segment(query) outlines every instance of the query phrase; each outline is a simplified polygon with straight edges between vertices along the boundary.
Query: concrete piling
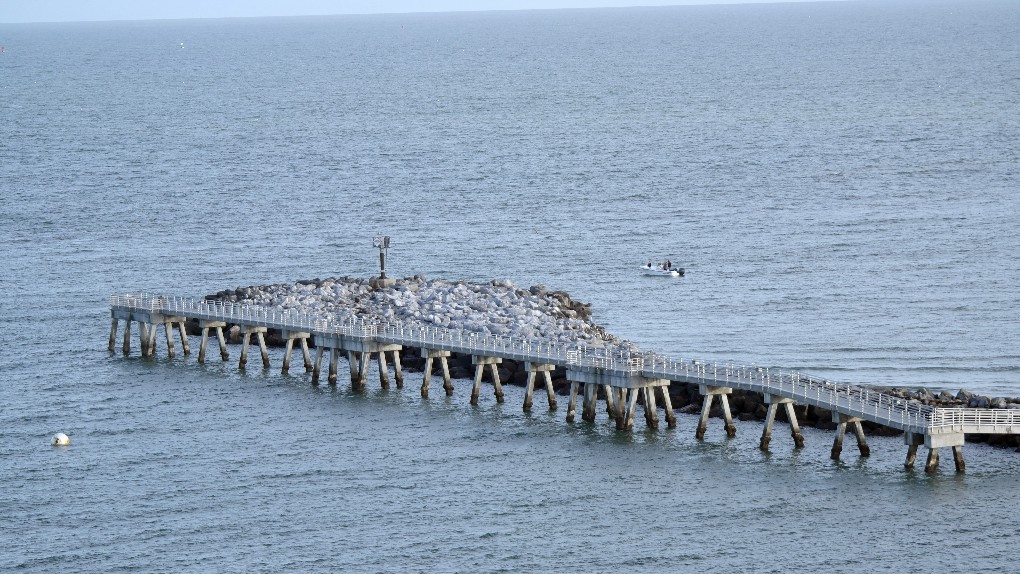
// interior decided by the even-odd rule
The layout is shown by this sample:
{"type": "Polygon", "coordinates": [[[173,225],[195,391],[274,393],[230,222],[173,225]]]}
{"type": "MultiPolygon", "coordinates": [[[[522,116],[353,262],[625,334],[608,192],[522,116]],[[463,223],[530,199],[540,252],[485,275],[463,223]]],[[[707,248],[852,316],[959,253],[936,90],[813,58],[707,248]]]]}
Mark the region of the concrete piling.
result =
{"type": "Polygon", "coordinates": [[[220,347],[221,360],[226,361],[229,357],[227,350],[226,343],[222,329],[226,327],[226,323],[221,321],[212,321],[200,320],[199,325],[202,330],[202,336],[200,346],[198,359],[199,363],[204,363],[205,359],[208,340],[209,330],[214,328],[220,347]]]}
{"type": "Polygon", "coordinates": [[[837,423],[836,435],[835,436],[834,443],[830,452],[830,458],[834,460],[839,460],[842,449],[847,424],[844,420],[837,423]]]}
{"type": "Polygon", "coordinates": [[[147,357],[156,357],[156,322],[148,325],[144,323],[142,325],[142,332],[147,333],[148,336],[147,341],[142,350],[142,354],[147,357]]]}
{"type": "MultiPolygon", "coordinates": [[[[268,351],[265,340],[265,335],[267,332],[267,328],[258,326],[245,326],[242,330],[242,349],[239,364],[239,368],[244,368],[247,361],[247,356],[251,335],[254,334],[259,344],[263,366],[267,370],[270,366],[268,351]]],[[[217,329],[218,336],[222,338],[222,329],[217,329]]]]}
{"type": "Polygon", "coordinates": [[[377,352],[377,359],[379,374],[381,388],[388,389],[390,384],[387,362],[386,361],[386,355],[384,351],[377,352]]]}
{"type": "Polygon", "coordinates": [[[633,389],[621,388],[618,405],[623,408],[618,412],[618,416],[616,420],[616,426],[617,430],[633,430],[634,418],[639,389],[635,388],[633,389]]]}
{"type": "Polygon", "coordinates": [[[188,337],[186,329],[186,322],[184,318],[180,318],[180,320],[176,323],[182,343],[183,351],[184,355],[190,355],[190,346],[188,337]]]}
{"type": "Polygon", "coordinates": [[[580,385],[581,384],[575,381],[571,381],[570,386],[570,396],[567,409],[566,422],[573,423],[575,418],[578,390],[580,385]]]}
{"type": "Polygon", "coordinates": [[[503,403],[503,392],[497,365],[502,364],[502,358],[498,357],[476,356],[472,356],[472,364],[475,365],[475,376],[472,390],[470,404],[477,405],[480,392],[482,378],[484,374],[485,366],[489,367],[497,403],[503,403]]]}
{"type": "MultiPolygon", "coordinates": [[[[173,323],[164,322],[163,325],[167,346],[168,353],[168,357],[175,357],[175,346],[173,332],[174,330],[173,323]]],[[[153,327],[154,331],[156,329],[156,325],[154,323],[153,327]]]]}
{"type": "Polygon", "coordinates": [[[596,409],[598,386],[593,384],[584,384],[584,390],[582,408],[582,420],[592,423],[596,420],[596,409]]]}
{"type": "Polygon", "coordinates": [[[352,381],[353,388],[358,391],[364,391],[367,386],[367,375],[369,364],[371,360],[371,353],[367,351],[364,351],[359,353],[355,353],[357,370],[356,380],[352,381]]]}
{"type": "Polygon", "coordinates": [[[281,372],[285,374],[289,371],[293,346],[295,340],[299,341],[303,352],[304,366],[307,373],[311,368],[311,363],[307,345],[307,340],[311,337],[311,333],[306,332],[281,331],[281,337],[286,340],[285,350],[282,368],[281,372]]]}
{"type": "Polygon", "coordinates": [[[677,424],[677,419],[674,412],[669,392],[669,385],[661,387],[663,405],[667,423],[667,427],[671,429],[676,428],[677,424]]]}
{"type": "Polygon", "coordinates": [[[904,467],[910,469],[914,467],[918,447],[924,444],[924,436],[918,433],[906,432],[904,435],[904,442],[908,447],[907,455],[904,467]]]}
{"type": "Polygon", "coordinates": [[[116,317],[111,317],[111,329],[109,339],[109,352],[115,352],[118,321],[116,317]]]}
{"type": "MultiPolygon", "coordinates": [[[[392,351],[392,357],[394,368],[394,377],[396,382],[396,386],[399,390],[403,388],[404,380],[399,349],[392,351]]],[[[500,392],[499,397],[501,403],[502,401],[502,391],[500,387],[500,392]]],[[[496,375],[497,384],[498,386],[498,375],[496,375]]]]}
{"type": "Polygon", "coordinates": [[[655,387],[645,387],[641,389],[643,395],[643,399],[645,410],[646,425],[652,429],[657,429],[659,425],[658,410],[656,404],[655,391],[655,387]]]}
{"type": "Polygon", "coordinates": [[[736,433],[736,428],[733,423],[732,416],[729,406],[728,395],[732,393],[732,388],[719,386],[705,385],[703,384],[699,386],[699,392],[704,396],[704,400],[701,414],[696,432],[696,439],[702,440],[707,430],[707,423],[711,407],[714,397],[718,396],[723,410],[725,429],[728,437],[734,437],[736,433]]]}
{"type": "Polygon", "coordinates": [[[857,439],[859,452],[862,457],[866,457],[870,456],[870,448],[867,442],[863,428],[861,419],[852,416],[853,420],[851,422],[857,439]]]}
{"type": "Polygon", "coordinates": [[[965,464],[963,454],[963,445],[957,445],[952,447],[953,453],[954,458],[955,468],[957,472],[965,472],[965,464]]]}
{"type": "Polygon", "coordinates": [[[421,352],[425,359],[425,365],[423,375],[423,382],[421,388],[421,397],[427,399],[428,397],[430,384],[432,376],[432,372],[435,360],[439,361],[442,370],[444,381],[444,388],[447,392],[448,396],[452,394],[453,388],[450,379],[448,359],[451,355],[450,351],[437,350],[425,348],[421,348],[421,352]]]}
{"type": "Polygon", "coordinates": [[[939,448],[929,448],[928,456],[925,467],[925,473],[933,473],[937,471],[939,460],[939,448]]]}
{"type": "MultiPolygon", "coordinates": [[[[613,388],[608,384],[602,385],[604,394],[606,398],[606,410],[610,419],[615,420],[617,416],[616,399],[613,388]]],[[[596,386],[595,390],[597,391],[598,387],[596,386]]]]}
{"type": "Polygon", "coordinates": [[[334,347],[330,349],[330,362],[327,375],[327,381],[329,385],[337,385],[338,375],[339,349],[334,347]]]}
{"type": "Polygon", "coordinates": [[[316,345],[316,356],[313,364],[312,377],[312,384],[318,386],[321,369],[321,365],[324,348],[320,345],[316,345]]]}
{"type": "Polygon", "coordinates": [[[149,343],[150,333],[147,323],[139,321],[139,343],[141,355],[143,357],[149,357],[149,343]]]}
{"type": "Polygon", "coordinates": [[[130,352],[131,325],[131,321],[127,320],[125,323],[125,328],[123,338],[122,349],[123,355],[128,355],[130,352]]]}
{"type": "Polygon", "coordinates": [[[769,445],[772,437],[772,433],[776,415],[781,405],[785,410],[791,429],[791,436],[794,440],[795,448],[804,448],[804,439],[799,426],[794,407],[795,403],[792,399],[776,395],[764,394],[764,402],[769,405],[767,412],[765,425],[759,446],[760,450],[768,450],[769,445]]]}
{"type": "Polygon", "coordinates": [[[550,372],[555,369],[555,365],[538,363],[526,362],[525,367],[528,373],[527,383],[523,408],[524,412],[530,412],[532,405],[532,398],[536,379],[538,374],[541,373],[545,381],[548,404],[550,410],[556,410],[557,405],[550,372]]]}

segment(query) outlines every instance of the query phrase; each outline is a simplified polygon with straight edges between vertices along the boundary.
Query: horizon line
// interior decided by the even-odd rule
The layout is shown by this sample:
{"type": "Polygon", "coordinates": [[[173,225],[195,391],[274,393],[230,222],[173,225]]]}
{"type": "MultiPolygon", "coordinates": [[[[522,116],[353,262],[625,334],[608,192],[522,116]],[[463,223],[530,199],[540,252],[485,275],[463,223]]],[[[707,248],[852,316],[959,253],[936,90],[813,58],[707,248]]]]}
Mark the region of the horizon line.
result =
{"type": "MultiPolygon", "coordinates": [[[[62,19],[34,19],[30,16],[22,19],[0,20],[0,25],[17,24],[40,24],[167,21],[229,19],[284,18],[391,15],[477,13],[492,12],[523,12],[604,9],[623,9],[662,8],[715,5],[786,4],[849,2],[856,0],[671,0],[660,3],[651,3],[647,0],[633,3],[606,2],[601,4],[599,0],[588,0],[589,5],[578,5],[586,0],[566,0],[557,5],[534,6],[526,3],[535,0],[516,0],[525,4],[514,7],[505,6],[483,7],[438,7],[434,9],[399,9],[356,8],[341,11],[331,10],[313,10],[297,13],[274,7],[252,12],[250,3],[243,6],[250,13],[241,13],[228,7],[223,13],[209,14],[155,14],[145,18],[136,13],[118,17],[102,14],[94,18],[79,18],[72,15],[62,19]]],[[[503,0],[497,4],[509,3],[513,4],[515,0],[503,0]]],[[[95,2],[90,7],[95,8],[95,2]]]]}

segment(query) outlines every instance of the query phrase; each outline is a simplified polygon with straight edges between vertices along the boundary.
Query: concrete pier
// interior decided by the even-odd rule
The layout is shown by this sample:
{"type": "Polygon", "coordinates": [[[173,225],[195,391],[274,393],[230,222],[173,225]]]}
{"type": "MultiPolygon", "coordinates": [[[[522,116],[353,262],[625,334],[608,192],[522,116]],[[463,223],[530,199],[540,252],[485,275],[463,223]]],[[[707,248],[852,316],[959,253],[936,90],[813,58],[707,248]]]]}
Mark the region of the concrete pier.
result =
{"type": "Polygon", "coordinates": [[[953,453],[954,458],[955,468],[957,472],[965,472],[965,464],[963,454],[963,445],[957,445],[952,447],[953,453]]]}
{"type": "Polygon", "coordinates": [[[668,391],[670,380],[646,377],[637,372],[614,372],[593,368],[568,365],[566,375],[571,384],[571,397],[566,420],[571,423],[575,415],[576,399],[581,385],[583,385],[582,412],[582,421],[595,422],[598,394],[601,389],[605,394],[609,419],[616,421],[618,429],[632,428],[634,413],[632,404],[640,397],[644,406],[646,422],[650,428],[657,428],[659,421],[656,403],[656,391],[661,389],[666,418],[670,428],[675,428],[676,421],[668,391]]]}
{"type": "Polygon", "coordinates": [[[334,315],[309,315],[298,311],[133,293],[112,297],[108,350],[115,352],[119,326],[123,323],[123,353],[131,354],[132,323],[137,323],[142,357],[155,355],[157,329],[163,324],[169,357],[175,356],[173,329],[180,330],[185,355],[190,352],[184,321],[198,320],[202,335],[198,360],[204,363],[211,329],[215,331],[223,361],[229,359],[223,328],[236,324],[244,334],[239,367],[244,367],[252,333],[259,340],[264,366],[270,364],[264,336],[270,329],[280,332],[286,341],[283,369],[287,373],[295,341],[301,344],[305,370],[311,370],[313,384],[318,384],[324,354],[330,350],[329,383],[336,384],[340,352],[346,352],[354,388],[364,388],[370,361],[375,355],[382,387],[389,386],[388,352],[392,354],[398,388],[403,381],[399,352],[404,346],[419,347],[426,362],[421,391],[427,399],[434,363],[440,361],[447,396],[454,392],[447,359],[455,353],[471,355],[475,371],[471,402],[477,404],[486,366],[491,370],[496,401],[503,401],[498,365],[507,358],[524,364],[528,377],[523,410],[530,411],[537,377],[543,377],[550,409],[557,408],[551,373],[556,368],[565,368],[571,391],[566,421],[573,423],[580,394],[583,421],[595,422],[600,393],[605,396],[607,412],[619,430],[632,429],[637,403],[644,405],[646,424],[653,429],[659,426],[659,394],[671,429],[676,423],[668,391],[671,382],[697,385],[704,398],[696,436],[703,440],[714,401],[718,396],[728,436],[736,435],[727,397],[735,389],[761,393],[770,409],[759,447],[768,448],[779,405],[784,405],[796,447],[804,446],[794,407],[795,403],[830,410],[838,428],[831,455],[838,458],[848,427],[854,429],[862,456],[870,454],[861,423],[866,420],[903,431],[908,451],[905,466],[913,467],[919,445],[929,447],[925,471],[936,472],[941,448],[952,448],[956,471],[964,472],[963,444],[966,434],[1020,434],[1020,413],[1011,409],[938,408],[865,387],[834,382],[794,372],[676,359],[657,355],[586,347],[577,343],[525,339],[439,328],[414,322],[375,322],[363,318],[341,319],[334,315]],[[311,361],[307,338],[315,337],[316,359],[311,361]]]}
{"type": "MultiPolygon", "coordinates": [[[[598,397],[599,386],[594,384],[583,384],[582,415],[582,420],[590,423],[594,423],[596,419],[597,395],[598,397]]],[[[576,383],[576,381],[572,381],[572,385],[576,383]]]]}
{"type": "Polygon", "coordinates": [[[472,363],[475,367],[475,375],[470,402],[473,405],[477,405],[480,392],[481,384],[484,373],[485,367],[489,367],[494,389],[494,394],[498,403],[504,403],[504,395],[497,365],[502,364],[502,358],[498,357],[480,356],[472,355],[472,363]]]}
{"type": "MultiPolygon", "coordinates": [[[[238,367],[244,369],[246,364],[251,335],[254,334],[259,345],[263,366],[266,369],[270,368],[268,349],[266,345],[265,336],[268,328],[260,326],[246,326],[242,328],[242,347],[238,367]]],[[[222,330],[218,332],[222,337],[222,330]]]]}
{"type": "Polygon", "coordinates": [[[548,405],[550,410],[556,410],[557,403],[551,377],[551,371],[555,370],[557,365],[542,363],[525,362],[525,368],[528,373],[523,409],[526,413],[530,411],[533,403],[532,398],[536,380],[538,374],[541,373],[545,381],[546,390],[548,405]]]}
{"type": "Polygon", "coordinates": [[[285,351],[282,368],[282,373],[287,373],[289,370],[294,341],[296,340],[300,342],[304,363],[305,371],[308,372],[313,370],[308,344],[308,340],[312,335],[307,332],[301,332],[283,331],[280,336],[286,340],[285,351]]]}
{"type": "Polygon", "coordinates": [[[779,406],[784,406],[791,429],[791,435],[794,440],[795,448],[804,448],[804,439],[800,429],[794,408],[795,402],[791,399],[766,393],[764,396],[764,402],[769,405],[766,416],[765,424],[762,436],[760,440],[759,448],[764,451],[768,449],[772,436],[773,427],[779,406]]]}
{"type": "Polygon", "coordinates": [[[186,318],[182,317],[174,316],[154,315],[152,324],[148,349],[149,356],[153,356],[155,352],[155,333],[158,326],[163,325],[168,352],[168,357],[175,357],[174,329],[178,330],[180,336],[183,353],[186,355],[190,355],[190,347],[185,326],[186,318]]]}
{"type": "Polygon", "coordinates": [[[421,388],[421,397],[427,399],[429,394],[429,389],[432,376],[433,362],[438,360],[441,367],[444,384],[444,389],[448,397],[452,395],[453,389],[449,368],[448,359],[451,355],[450,351],[421,348],[422,355],[425,357],[425,365],[423,375],[423,382],[421,388]]]}
{"type": "Polygon", "coordinates": [[[229,356],[222,328],[226,327],[226,323],[222,321],[212,320],[200,320],[199,325],[202,331],[198,360],[199,363],[204,363],[205,361],[209,330],[214,329],[216,336],[218,340],[221,357],[223,361],[228,360],[229,356]]]}
{"type": "Polygon", "coordinates": [[[728,395],[732,393],[732,387],[705,385],[699,385],[699,392],[704,396],[704,400],[698,426],[696,430],[696,439],[702,440],[707,430],[707,424],[713,399],[717,396],[719,397],[725,423],[725,429],[728,437],[734,437],[736,433],[736,428],[733,422],[732,415],[729,406],[728,395]]]}
{"type": "Polygon", "coordinates": [[[834,460],[839,460],[843,445],[844,439],[848,425],[853,428],[857,439],[858,448],[861,456],[864,457],[870,456],[870,448],[867,443],[866,437],[863,430],[861,418],[838,413],[832,413],[832,422],[837,424],[836,434],[834,440],[833,446],[830,453],[830,458],[834,460]]]}
{"type": "Polygon", "coordinates": [[[957,472],[964,472],[965,465],[962,448],[965,442],[965,433],[947,431],[945,432],[921,434],[909,432],[904,434],[904,440],[908,447],[908,452],[906,466],[909,468],[913,466],[917,448],[921,443],[927,446],[929,450],[925,466],[925,472],[932,473],[937,471],[939,460],[939,449],[949,447],[953,449],[955,467],[957,472]]]}

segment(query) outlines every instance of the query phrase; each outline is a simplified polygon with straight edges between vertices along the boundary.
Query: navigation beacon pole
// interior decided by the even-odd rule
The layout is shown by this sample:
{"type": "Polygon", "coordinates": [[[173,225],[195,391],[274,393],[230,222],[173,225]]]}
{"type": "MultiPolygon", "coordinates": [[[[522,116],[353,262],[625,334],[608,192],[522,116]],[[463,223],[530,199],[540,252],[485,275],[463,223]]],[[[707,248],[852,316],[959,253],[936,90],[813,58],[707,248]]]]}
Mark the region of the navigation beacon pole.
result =
{"type": "MultiPolygon", "coordinates": [[[[393,352],[394,373],[398,388],[403,387],[403,375],[399,355],[402,345],[370,345],[357,352],[348,353],[352,374],[352,382],[356,381],[353,387],[363,390],[365,385],[368,367],[372,355],[376,353],[381,388],[389,388],[389,377],[386,356],[387,352],[393,352]],[[355,376],[355,367],[356,363],[358,368],[355,376]]],[[[396,284],[396,279],[386,278],[385,266],[387,251],[390,246],[390,236],[381,235],[373,237],[373,247],[379,248],[380,276],[370,279],[370,286],[374,289],[390,288],[396,284]]]]}

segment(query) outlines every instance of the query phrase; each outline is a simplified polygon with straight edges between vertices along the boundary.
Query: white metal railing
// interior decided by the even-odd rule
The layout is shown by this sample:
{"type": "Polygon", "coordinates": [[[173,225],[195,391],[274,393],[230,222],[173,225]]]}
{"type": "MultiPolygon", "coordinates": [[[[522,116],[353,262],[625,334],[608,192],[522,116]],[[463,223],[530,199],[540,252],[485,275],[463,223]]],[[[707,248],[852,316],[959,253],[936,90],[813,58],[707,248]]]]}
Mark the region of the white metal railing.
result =
{"type": "Polygon", "coordinates": [[[929,427],[936,429],[949,429],[1002,427],[1015,427],[1020,428],[1020,410],[1006,409],[936,408],[931,418],[929,427]]]}
{"type": "Polygon", "coordinates": [[[966,425],[987,428],[1020,425],[1020,412],[994,409],[940,409],[859,386],[835,382],[796,372],[759,367],[678,359],[650,353],[637,354],[581,344],[565,344],[544,339],[494,335],[440,327],[416,321],[384,321],[361,317],[344,318],[328,313],[313,313],[289,309],[139,293],[112,296],[110,306],[115,307],[292,331],[307,331],[322,337],[341,336],[483,356],[492,356],[573,367],[613,371],[684,382],[733,387],[791,398],[802,404],[809,404],[905,430],[929,432],[955,428],[966,425]]]}

